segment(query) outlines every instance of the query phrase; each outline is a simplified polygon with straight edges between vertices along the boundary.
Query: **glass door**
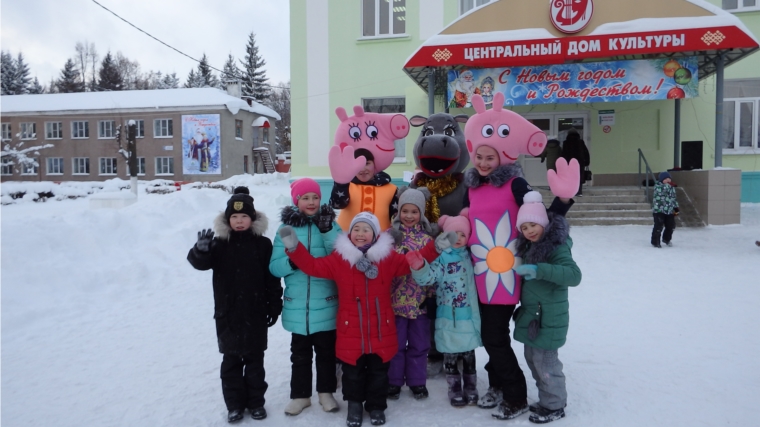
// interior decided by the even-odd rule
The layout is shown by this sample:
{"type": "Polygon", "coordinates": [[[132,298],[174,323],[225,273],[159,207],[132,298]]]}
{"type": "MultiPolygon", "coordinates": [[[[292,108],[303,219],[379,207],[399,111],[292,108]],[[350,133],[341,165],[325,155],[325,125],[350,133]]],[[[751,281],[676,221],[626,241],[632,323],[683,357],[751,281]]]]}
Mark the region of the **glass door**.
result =
{"type": "MultiPolygon", "coordinates": [[[[588,130],[589,116],[587,112],[568,112],[564,113],[550,113],[524,114],[525,118],[547,134],[549,138],[553,137],[559,140],[561,146],[566,138],[567,134],[570,129],[576,129],[582,137],[590,151],[588,130]]],[[[546,162],[542,163],[539,157],[535,157],[528,155],[523,155],[520,160],[524,172],[525,178],[530,185],[548,187],[546,162]]]]}

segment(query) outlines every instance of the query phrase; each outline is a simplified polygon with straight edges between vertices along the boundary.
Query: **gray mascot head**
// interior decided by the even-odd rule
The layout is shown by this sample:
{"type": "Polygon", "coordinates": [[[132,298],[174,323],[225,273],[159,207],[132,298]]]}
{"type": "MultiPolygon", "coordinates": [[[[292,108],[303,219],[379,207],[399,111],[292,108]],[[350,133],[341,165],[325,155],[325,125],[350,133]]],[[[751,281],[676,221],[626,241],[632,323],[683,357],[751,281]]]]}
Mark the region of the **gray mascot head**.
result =
{"type": "Polygon", "coordinates": [[[435,113],[428,118],[421,116],[413,116],[410,120],[411,125],[417,127],[423,127],[413,149],[413,154],[416,165],[424,174],[432,178],[438,178],[448,175],[460,173],[466,168],[470,160],[469,154],[465,144],[465,137],[463,132],[460,128],[459,123],[465,123],[468,118],[467,114],[454,116],[444,113],[435,113]]]}

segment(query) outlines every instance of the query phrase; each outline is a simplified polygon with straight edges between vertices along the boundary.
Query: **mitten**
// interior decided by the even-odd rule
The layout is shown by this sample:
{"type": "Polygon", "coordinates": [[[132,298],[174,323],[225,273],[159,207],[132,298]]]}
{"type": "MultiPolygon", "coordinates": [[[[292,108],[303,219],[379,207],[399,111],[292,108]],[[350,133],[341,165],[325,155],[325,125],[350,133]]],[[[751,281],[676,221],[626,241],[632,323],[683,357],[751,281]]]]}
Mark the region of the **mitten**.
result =
{"type": "Polygon", "coordinates": [[[328,204],[323,204],[320,209],[319,214],[317,220],[317,227],[321,233],[326,233],[332,230],[334,221],[336,216],[334,211],[328,204]]]}
{"type": "Polygon", "coordinates": [[[408,263],[412,270],[417,270],[421,269],[424,265],[425,261],[422,255],[417,251],[410,251],[405,254],[406,259],[408,263]]]}
{"type": "Polygon", "coordinates": [[[200,252],[205,252],[209,251],[210,246],[214,236],[214,232],[210,229],[206,229],[198,232],[198,239],[195,246],[197,250],[202,251],[200,252]]]}
{"type": "Polygon", "coordinates": [[[677,207],[675,207],[673,211],[674,215],[677,216],[679,215],[680,211],[681,210],[677,207]]]}
{"type": "Polygon", "coordinates": [[[551,169],[547,171],[547,179],[552,193],[556,196],[562,198],[572,198],[578,191],[580,180],[580,165],[576,159],[572,159],[569,163],[563,158],[559,158],[556,162],[556,172],[551,169]]]}
{"type": "Polygon", "coordinates": [[[395,245],[399,245],[402,243],[403,239],[403,234],[401,231],[394,228],[389,228],[388,233],[393,237],[395,245]]]}
{"type": "Polygon", "coordinates": [[[279,316],[275,314],[269,314],[268,312],[267,317],[267,326],[270,327],[276,324],[279,316]]]}
{"type": "Polygon", "coordinates": [[[515,267],[515,271],[518,275],[522,276],[527,280],[531,280],[536,279],[537,275],[537,266],[532,264],[524,264],[519,266],[515,267]]]}
{"type": "Polygon", "coordinates": [[[297,265],[290,259],[288,257],[288,261],[290,266],[294,271],[299,269],[298,268],[297,265]]]}
{"type": "Polygon", "coordinates": [[[455,244],[458,239],[457,233],[453,231],[449,231],[438,236],[435,240],[435,244],[436,250],[440,253],[450,248],[455,244]]]}
{"type": "Polygon", "coordinates": [[[298,244],[298,240],[293,227],[285,225],[278,232],[280,236],[286,251],[291,252],[295,250],[298,244]]]}
{"type": "Polygon", "coordinates": [[[342,149],[339,146],[333,145],[328,154],[328,163],[333,180],[339,184],[349,184],[359,171],[360,171],[366,166],[366,159],[363,155],[354,159],[354,147],[348,145],[342,149]]]}

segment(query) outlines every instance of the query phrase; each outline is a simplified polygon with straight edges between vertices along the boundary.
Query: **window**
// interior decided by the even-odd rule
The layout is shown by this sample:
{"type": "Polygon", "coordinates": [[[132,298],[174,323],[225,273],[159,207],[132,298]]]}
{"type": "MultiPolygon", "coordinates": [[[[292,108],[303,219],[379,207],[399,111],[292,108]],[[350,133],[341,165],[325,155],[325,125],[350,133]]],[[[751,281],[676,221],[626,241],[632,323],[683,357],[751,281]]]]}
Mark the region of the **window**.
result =
{"type": "Polygon", "coordinates": [[[145,138],[144,120],[135,120],[136,124],[136,138],[145,138]]]}
{"type": "Polygon", "coordinates": [[[722,0],[722,7],[724,10],[737,11],[743,11],[760,10],[760,5],[758,0],[722,0]]]}
{"type": "Polygon", "coordinates": [[[62,130],[62,122],[45,122],[45,139],[62,139],[63,135],[62,130]]]}
{"type": "Polygon", "coordinates": [[[173,157],[158,157],[154,160],[156,160],[156,175],[173,175],[173,157]]]}
{"type": "Polygon", "coordinates": [[[71,124],[72,139],[80,139],[89,138],[89,127],[87,121],[72,121],[71,124]]]}
{"type": "Polygon", "coordinates": [[[99,161],[100,165],[99,170],[99,175],[117,175],[117,158],[100,158],[99,161]]]}
{"type": "Polygon", "coordinates": [[[760,154],[755,150],[760,148],[760,97],[754,98],[744,98],[724,99],[723,110],[723,151],[727,154],[760,154]]]}
{"type": "Polygon", "coordinates": [[[60,175],[64,173],[63,164],[63,158],[47,158],[47,175],[60,175]]]}
{"type": "Polygon", "coordinates": [[[492,0],[460,0],[460,15],[462,15],[476,7],[481,6],[490,2],[492,0]]]}
{"type": "Polygon", "coordinates": [[[269,143],[269,128],[262,128],[262,139],[263,143],[268,145],[269,143]]]}
{"type": "Polygon", "coordinates": [[[235,134],[236,138],[241,139],[242,139],[242,130],[243,124],[242,120],[235,120],[235,134]]]}
{"type": "Polygon", "coordinates": [[[137,160],[138,175],[145,175],[145,157],[138,157],[137,160]]]}
{"type": "Polygon", "coordinates": [[[11,128],[11,124],[9,123],[2,123],[2,139],[3,141],[12,139],[11,128]]]}
{"type": "Polygon", "coordinates": [[[362,0],[362,37],[385,37],[405,34],[405,6],[406,0],[362,0]]]}
{"type": "Polygon", "coordinates": [[[36,139],[36,123],[32,122],[25,122],[20,124],[20,138],[23,140],[32,139],[36,139]]]}
{"type": "Polygon", "coordinates": [[[11,163],[5,163],[1,165],[1,174],[4,175],[12,175],[13,173],[13,166],[15,166],[11,163]]]}
{"type": "Polygon", "coordinates": [[[98,139],[110,139],[115,137],[115,121],[111,120],[104,120],[98,122],[98,139]]]}
{"type": "Polygon", "coordinates": [[[72,164],[73,168],[73,175],[87,175],[90,173],[89,162],[89,158],[73,158],[72,164]]]}
{"type": "Polygon", "coordinates": [[[173,137],[173,132],[172,119],[154,119],[154,137],[164,138],[173,137]]]}
{"type": "MultiPolygon", "coordinates": [[[[390,97],[388,98],[362,98],[363,109],[368,112],[383,113],[405,113],[405,97],[390,97]]],[[[405,139],[395,140],[395,161],[405,161],[406,155],[406,143],[405,139]]]]}
{"type": "Polygon", "coordinates": [[[30,159],[34,161],[34,163],[24,163],[20,166],[22,167],[21,175],[37,175],[38,173],[39,167],[38,169],[38,164],[35,159],[30,159]]]}

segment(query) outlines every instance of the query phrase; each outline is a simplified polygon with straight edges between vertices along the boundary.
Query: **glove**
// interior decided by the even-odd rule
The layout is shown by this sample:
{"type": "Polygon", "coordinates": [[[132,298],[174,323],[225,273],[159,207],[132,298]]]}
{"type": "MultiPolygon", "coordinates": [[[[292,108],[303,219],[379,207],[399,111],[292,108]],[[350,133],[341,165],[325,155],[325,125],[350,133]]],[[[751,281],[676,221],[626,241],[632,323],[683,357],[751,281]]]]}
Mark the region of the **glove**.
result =
{"type": "Polygon", "coordinates": [[[288,257],[288,261],[290,266],[294,271],[299,269],[298,268],[297,265],[290,259],[288,257]]]}
{"type": "Polygon", "coordinates": [[[283,226],[278,232],[280,236],[286,251],[291,252],[295,250],[298,244],[298,240],[296,236],[295,231],[292,226],[283,226]]]}
{"type": "Polygon", "coordinates": [[[279,316],[277,315],[267,314],[267,326],[270,327],[276,324],[279,316]]]}
{"type": "Polygon", "coordinates": [[[425,261],[422,255],[417,251],[410,251],[405,254],[406,259],[408,263],[412,270],[420,270],[424,265],[425,261]]]}
{"type": "Polygon", "coordinates": [[[198,232],[198,239],[195,246],[199,251],[204,252],[208,252],[212,241],[214,236],[214,232],[210,229],[205,229],[198,232]]]}
{"type": "Polygon", "coordinates": [[[317,227],[321,233],[326,233],[332,230],[334,221],[336,216],[334,211],[328,204],[323,204],[320,209],[320,210],[317,222],[317,227]]]}
{"type": "Polygon", "coordinates": [[[556,172],[551,169],[547,171],[547,179],[552,193],[557,197],[569,199],[576,195],[579,187],[580,179],[580,165],[576,159],[571,159],[569,164],[564,158],[558,158],[556,162],[556,172]]]}
{"type": "Polygon", "coordinates": [[[438,236],[435,240],[435,246],[438,253],[441,253],[447,249],[451,248],[455,244],[458,239],[457,233],[453,231],[449,231],[438,236]]]}
{"type": "Polygon", "coordinates": [[[537,275],[537,266],[532,264],[524,264],[519,266],[515,267],[515,271],[518,275],[522,276],[527,280],[531,280],[536,279],[537,275]]]}
{"type": "Polygon", "coordinates": [[[675,207],[673,211],[674,212],[674,216],[678,216],[680,212],[680,209],[677,207],[675,207]]]}
{"type": "Polygon", "coordinates": [[[389,228],[388,233],[393,237],[395,245],[399,245],[402,243],[403,239],[403,234],[401,231],[394,228],[389,228]]]}

